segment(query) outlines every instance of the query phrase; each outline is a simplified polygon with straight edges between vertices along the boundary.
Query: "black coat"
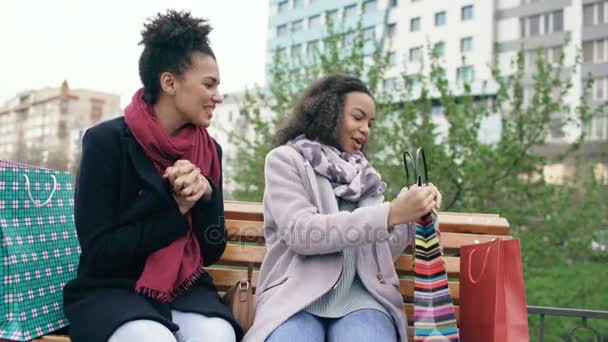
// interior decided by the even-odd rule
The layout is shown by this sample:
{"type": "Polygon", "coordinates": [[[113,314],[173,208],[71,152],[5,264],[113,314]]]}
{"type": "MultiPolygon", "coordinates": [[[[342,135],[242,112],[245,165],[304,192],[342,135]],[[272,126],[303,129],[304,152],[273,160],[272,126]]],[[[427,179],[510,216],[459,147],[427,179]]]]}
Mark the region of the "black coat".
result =
{"type": "MultiPolygon", "coordinates": [[[[119,326],[129,321],[140,319],[150,319],[160,322],[174,332],[179,327],[171,322],[171,309],[202,314],[209,317],[218,317],[228,320],[235,328],[238,340],[243,334],[228,308],[221,302],[209,273],[204,273],[195,284],[171,303],[165,304],[135,293],[134,289],[149,254],[168,245],[185,234],[188,229],[187,222],[180,212],[167,182],[162,179],[125,124],[124,118],[120,117],[100,124],[88,130],[83,139],[82,159],[75,192],[75,221],[82,252],[77,277],[64,287],[64,311],[70,322],[69,334],[73,342],[105,342],[119,326]]],[[[212,200],[206,201],[201,200],[192,208],[193,226],[198,237],[205,266],[213,265],[219,259],[225,248],[226,242],[222,188],[221,183],[214,188],[212,200]]],[[[221,147],[216,143],[217,152],[221,162],[221,147]]]]}

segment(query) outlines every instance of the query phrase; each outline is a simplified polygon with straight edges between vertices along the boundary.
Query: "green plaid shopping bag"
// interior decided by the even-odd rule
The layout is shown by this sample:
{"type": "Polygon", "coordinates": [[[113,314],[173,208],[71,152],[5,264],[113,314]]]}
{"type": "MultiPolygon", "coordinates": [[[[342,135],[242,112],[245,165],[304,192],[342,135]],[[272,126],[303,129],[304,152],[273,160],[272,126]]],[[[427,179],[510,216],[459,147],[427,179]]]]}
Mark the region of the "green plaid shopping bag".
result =
{"type": "Polygon", "coordinates": [[[72,179],[69,173],[39,168],[10,162],[0,161],[0,281],[0,339],[27,341],[66,326],[68,322],[63,313],[62,302],[62,290],[66,283],[75,277],[80,251],[73,216],[73,192],[72,179]]]}

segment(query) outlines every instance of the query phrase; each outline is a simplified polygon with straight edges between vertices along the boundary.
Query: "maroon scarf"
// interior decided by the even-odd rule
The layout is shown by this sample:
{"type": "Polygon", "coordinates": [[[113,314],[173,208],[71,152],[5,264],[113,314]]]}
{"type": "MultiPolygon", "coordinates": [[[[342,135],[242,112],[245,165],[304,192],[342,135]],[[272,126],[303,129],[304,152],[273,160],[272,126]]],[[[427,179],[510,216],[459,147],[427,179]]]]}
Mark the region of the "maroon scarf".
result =
{"type": "MultiPolygon", "coordinates": [[[[134,95],[131,102],[125,109],[125,121],[137,141],[153,164],[161,178],[167,167],[171,166],[179,159],[189,160],[218,186],[220,175],[219,160],[214,142],[205,128],[189,125],[182,128],[176,136],[171,136],[162,126],[152,107],[143,100],[143,89],[139,89],[134,95]]],[[[169,245],[150,254],[147,258],[144,269],[136,283],[135,291],[164,302],[169,302],[194,283],[204,270],[202,266],[203,262],[198,241],[192,227],[192,217],[190,211],[185,215],[190,229],[187,234],[169,245]]],[[[174,227],[165,227],[169,230],[174,227]]]]}

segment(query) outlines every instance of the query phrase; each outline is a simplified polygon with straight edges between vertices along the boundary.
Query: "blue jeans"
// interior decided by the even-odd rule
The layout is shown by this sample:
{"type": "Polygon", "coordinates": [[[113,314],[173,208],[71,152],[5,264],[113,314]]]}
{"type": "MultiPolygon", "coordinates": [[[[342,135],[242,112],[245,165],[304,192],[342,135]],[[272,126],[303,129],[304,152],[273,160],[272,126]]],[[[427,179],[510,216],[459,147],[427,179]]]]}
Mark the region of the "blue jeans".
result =
{"type": "Polygon", "coordinates": [[[374,342],[378,341],[387,342],[397,342],[397,334],[391,318],[384,313],[380,311],[372,309],[361,309],[353,312],[343,317],[337,318],[327,318],[319,317],[303,311],[296,314],[291,317],[271,333],[265,342],[341,342],[345,341],[354,342],[374,342]]]}

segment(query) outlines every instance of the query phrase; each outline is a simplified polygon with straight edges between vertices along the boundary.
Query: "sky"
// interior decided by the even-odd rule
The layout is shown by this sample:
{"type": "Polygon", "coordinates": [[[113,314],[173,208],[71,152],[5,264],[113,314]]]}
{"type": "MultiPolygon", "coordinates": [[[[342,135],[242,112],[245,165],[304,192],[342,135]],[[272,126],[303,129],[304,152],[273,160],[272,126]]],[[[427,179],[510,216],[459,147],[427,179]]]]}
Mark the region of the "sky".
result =
{"type": "Polygon", "coordinates": [[[100,0],[96,1],[80,0],[5,0],[0,3],[0,73],[4,80],[0,85],[0,105],[21,91],[49,87],[59,87],[64,80],[68,81],[70,87],[96,90],[120,95],[123,108],[129,102],[132,95],[141,85],[138,73],[138,59],[143,47],[138,45],[141,38],[140,33],[145,20],[159,12],[164,12],[168,9],[188,9],[194,16],[208,18],[213,28],[209,38],[218,62],[221,81],[220,90],[225,93],[241,90],[248,86],[264,83],[264,72],[269,0],[144,0],[100,0]]]}

